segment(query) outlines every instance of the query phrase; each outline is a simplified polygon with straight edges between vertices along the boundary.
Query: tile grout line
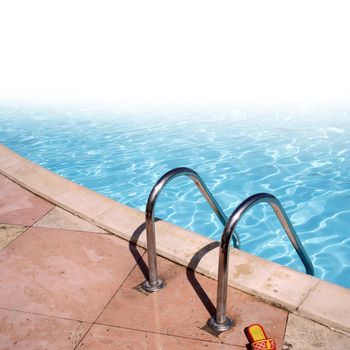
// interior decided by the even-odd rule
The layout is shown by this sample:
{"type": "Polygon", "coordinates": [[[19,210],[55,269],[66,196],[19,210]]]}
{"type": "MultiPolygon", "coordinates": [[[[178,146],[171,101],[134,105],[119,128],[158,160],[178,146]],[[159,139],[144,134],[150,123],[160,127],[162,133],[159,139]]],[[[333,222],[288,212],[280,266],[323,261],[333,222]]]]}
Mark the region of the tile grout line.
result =
{"type": "MultiPolygon", "coordinates": [[[[39,218],[32,223],[33,224],[29,226],[32,227],[39,221],[48,214],[55,209],[56,205],[50,202],[45,199],[44,200],[53,205],[53,206],[54,207],[49,210],[39,218]]],[[[37,194],[36,197],[37,195],[40,199],[41,198],[43,197],[39,197],[37,194]]]]}
{"type": "MultiPolygon", "coordinates": [[[[62,209],[79,218],[97,227],[107,231],[112,235],[116,235],[121,238],[128,240],[128,239],[123,237],[123,236],[119,231],[119,235],[112,232],[107,228],[105,228],[95,221],[93,217],[85,217],[85,215],[78,212],[70,206],[62,205],[62,203],[56,200],[50,195],[46,195],[39,190],[35,189],[31,187],[27,187],[24,183],[25,179],[19,180],[13,175],[7,172],[0,168],[0,175],[2,175],[8,179],[12,181],[22,188],[26,190],[36,196],[37,196],[58,208],[62,209]]],[[[74,185],[78,186],[85,187],[73,181],[71,181],[74,185]]],[[[65,180],[70,181],[59,175],[55,173],[52,173],[58,176],[65,180]]],[[[65,193],[69,191],[69,189],[62,192],[61,194],[65,193]]],[[[55,208],[53,208],[43,215],[45,215],[55,208]]],[[[41,167],[39,164],[34,163],[36,166],[41,167]]],[[[102,212],[104,213],[110,209],[110,207],[106,210],[102,212]]],[[[42,217],[33,224],[33,225],[42,218],[42,217]]],[[[102,214],[96,215],[98,216],[102,214]]]]}
{"type": "Polygon", "coordinates": [[[76,319],[65,317],[53,315],[49,315],[44,313],[33,312],[24,310],[14,309],[4,307],[0,307],[0,310],[4,310],[26,314],[49,318],[50,319],[56,319],[77,322],[81,323],[90,324],[89,328],[87,330],[82,337],[78,343],[74,348],[74,350],[78,347],[83,340],[94,324],[104,326],[121,329],[132,330],[134,331],[155,334],[159,334],[165,336],[191,340],[211,343],[216,344],[222,344],[224,345],[241,347],[245,350],[245,347],[238,344],[229,344],[221,342],[220,340],[217,342],[211,340],[188,337],[180,335],[175,335],[164,333],[158,333],[153,331],[147,330],[137,329],[112,325],[101,323],[96,322],[101,315],[107,307],[113,298],[124,284],[136,267],[138,261],[144,257],[148,252],[144,251],[140,258],[137,261],[126,278],[124,280],[118,289],[113,295],[107,303],[104,308],[93,322],[89,321],[76,319]]]}
{"type": "Polygon", "coordinates": [[[76,350],[77,348],[81,343],[86,336],[89,331],[90,331],[92,327],[95,323],[94,323],[90,324],[90,325],[86,331],[82,336],[80,340],[78,342],[74,347],[73,350],[76,350]]]}
{"type": "Polygon", "coordinates": [[[28,311],[24,310],[14,309],[4,307],[0,307],[0,310],[4,310],[16,312],[20,313],[24,313],[38,316],[56,319],[71,321],[79,322],[84,323],[92,323],[89,321],[81,320],[65,317],[53,315],[50,315],[42,313],[28,311]]]}
{"type": "Polygon", "coordinates": [[[287,329],[289,320],[290,312],[288,312],[286,321],[284,330],[283,339],[282,348],[283,348],[285,340],[287,329]]]}
{"type": "Polygon", "coordinates": [[[147,251],[144,251],[140,258],[137,261],[126,278],[123,281],[117,290],[110,299],[105,306],[96,319],[91,325],[82,337],[78,344],[74,348],[74,350],[79,346],[93,326],[94,325],[98,325],[121,329],[132,330],[134,331],[154,334],[158,334],[166,336],[197,341],[206,342],[216,344],[221,344],[231,346],[238,346],[245,350],[245,347],[237,344],[228,344],[224,343],[220,340],[217,342],[210,340],[201,339],[188,337],[179,335],[173,335],[165,333],[159,333],[152,331],[137,329],[106,324],[97,322],[98,319],[102,314],[108,306],[113,298],[117,294],[131,274],[135,269],[138,264],[137,263],[146,255],[147,251]]]}
{"type": "MultiPolygon", "coordinates": [[[[80,232],[85,233],[102,235],[115,236],[113,233],[107,232],[95,232],[83,230],[75,229],[59,228],[54,227],[36,226],[31,226],[28,228],[39,229],[45,229],[60,230],[69,231],[74,233],[75,232],[80,232]]],[[[120,237],[116,236],[116,237],[123,239],[120,237]]]]}
{"type": "MultiPolygon", "coordinates": [[[[27,225],[29,229],[31,227],[50,212],[57,207],[64,210],[80,219],[85,221],[92,225],[104,230],[110,235],[115,235],[127,241],[130,239],[125,238],[120,232],[117,234],[110,231],[109,229],[102,226],[97,222],[95,222],[94,218],[88,218],[92,221],[89,221],[85,216],[75,212],[74,208],[63,206],[60,202],[56,201],[52,198],[48,198],[44,197],[42,193],[41,193],[25,186],[22,182],[17,180],[17,178],[0,168],[0,175],[2,175],[16,184],[25,190],[42,199],[55,206],[51,209],[42,216],[31,225],[27,225]]],[[[75,185],[82,186],[74,182],[75,185]]],[[[102,213],[104,213],[110,209],[109,207],[108,209],[102,213]]],[[[141,245],[137,245],[141,247],[141,245]]],[[[64,193],[68,191],[63,192],[64,193]]],[[[85,231],[88,232],[90,231],[85,231]]]]}
{"type": "Polygon", "coordinates": [[[119,238],[123,240],[122,238],[114,235],[107,232],[96,232],[80,230],[74,230],[63,228],[49,227],[35,226],[31,226],[27,228],[29,229],[30,228],[34,229],[43,230],[47,229],[47,230],[66,231],[67,231],[73,234],[77,233],[81,233],[94,235],[98,235],[113,236],[119,238]]]}
{"type": "Polygon", "coordinates": [[[114,297],[119,291],[131,274],[135,269],[138,264],[139,260],[146,254],[146,251],[144,251],[140,258],[136,261],[135,260],[135,265],[132,267],[130,271],[122,282],[119,286],[115,292],[108,301],[96,318],[91,324],[90,326],[77,344],[74,348],[73,350],[76,350],[91,329],[98,319],[102,314],[110,303],[111,301],[114,297]]]}
{"type": "MultiPolygon", "coordinates": [[[[22,233],[21,233],[16,237],[12,240],[6,245],[0,249],[0,251],[5,248],[9,246],[18,239],[20,238],[18,237],[20,237],[32,227],[30,226],[29,226],[23,225],[25,226],[21,226],[25,228],[22,233]]],[[[20,226],[22,225],[18,225],[16,226],[20,226]]],[[[6,223],[5,225],[7,225],[6,223]]],[[[9,225],[11,225],[10,223],[9,225]]]]}
{"type": "Polygon", "coordinates": [[[290,312],[297,316],[304,318],[321,326],[325,327],[334,332],[350,337],[350,333],[344,330],[335,328],[330,325],[326,323],[321,322],[318,320],[313,319],[312,316],[309,315],[305,317],[299,310],[299,308],[303,305],[310,295],[318,286],[322,281],[323,280],[319,280],[308,292],[304,299],[302,300],[296,309],[295,312],[290,312]]]}
{"type": "MultiPolygon", "coordinates": [[[[13,243],[26,232],[31,228],[34,227],[33,225],[43,218],[45,216],[55,208],[55,206],[49,210],[39,218],[36,220],[30,225],[21,225],[15,224],[16,226],[20,226],[25,227],[24,231],[21,233],[5,246],[4,247],[0,249],[1,250],[5,248],[11,244],[13,243]]],[[[22,188],[26,189],[23,187],[22,187],[22,188]]]]}
{"type": "Polygon", "coordinates": [[[313,287],[309,289],[306,295],[297,307],[295,311],[298,312],[299,312],[299,309],[302,305],[308,298],[310,295],[317,287],[321,282],[321,280],[317,281],[313,287]]]}
{"type": "MultiPolygon", "coordinates": [[[[79,213],[77,213],[75,209],[68,206],[68,207],[56,200],[50,195],[46,195],[39,190],[29,187],[24,184],[25,179],[19,180],[13,175],[7,172],[0,168],[0,174],[13,182],[25,190],[38,197],[55,206],[47,212],[37,220],[29,227],[31,227],[35,224],[42,218],[50,212],[57,207],[68,212],[69,213],[91,224],[108,232],[112,235],[115,234],[106,229],[100,226],[94,222],[93,218],[87,218],[79,213]],[[93,219],[90,222],[89,219],[93,219]]],[[[78,184],[78,183],[71,181],[75,185],[85,187],[78,184]]],[[[61,177],[65,180],[70,181],[55,173],[52,173],[61,177]]],[[[60,194],[68,192],[70,190],[66,190],[60,194]]],[[[36,166],[41,167],[39,164],[35,164],[36,166]]],[[[122,236],[116,235],[119,237],[123,238],[122,236]]]]}
{"type": "MultiPolygon", "coordinates": [[[[36,191],[31,188],[24,185],[24,180],[26,179],[20,180],[18,178],[2,169],[1,167],[0,169],[0,174],[13,182],[25,190],[33,194],[33,195],[37,196],[55,206],[58,206],[54,200],[46,198],[40,191],[36,191]]],[[[37,164],[34,165],[41,167],[37,164]]],[[[0,144],[1,146],[1,142],[0,144]]]]}
{"type": "Polygon", "coordinates": [[[220,341],[216,342],[212,340],[194,338],[186,336],[180,335],[176,335],[164,333],[158,333],[154,331],[147,330],[143,330],[135,328],[125,327],[107,324],[99,323],[95,323],[96,325],[109,327],[113,328],[124,329],[134,331],[147,333],[172,337],[197,341],[204,342],[212,343],[212,344],[232,346],[240,347],[246,350],[246,346],[244,346],[237,344],[231,344],[225,343],[220,341]]]}
{"type": "MultiPolygon", "coordinates": [[[[243,349],[247,348],[238,344],[227,344],[218,339],[220,341],[216,342],[211,340],[201,339],[189,337],[178,335],[173,335],[165,333],[158,333],[154,331],[138,329],[136,328],[125,327],[107,324],[102,323],[98,323],[97,321],[100,316],[107,307],[111,300],[107,303],[107,304],[104,309],[97,318],[92,325],[89,330],[91,329],[91,328],[94,324],[102,326],[106,326],[114,328],[130,330],[147,333],[165,335],[163,336],[175,337],[179,338],[192,340],[196,341],[200,341],[207,342],[215,344],[221,344],[231,346],[235,346],[242,347],[242,350],[243,349]]],[[[122,282],[122,284],[118,289],[111,299],[114,297],[125,282],[126,281],[128,277],[122,282]]],[[[146,255],[147,251],[145,250],[141,256],[137,261],[139,261],[146,255]]],[[[137,263],[136,264],[132,270],[129,275],[131,274],[136,267],[137,263]]],[[[87,335],[85,334],[83,338],[87,335]]]]}
{"type": "Polygon", "coordinates": [[[342,330],[336,329],[328,325],[312,319],[306,318],[305,318],[301,315],[303,314],[290,312],[288,316],[288,318],[290,314],[294,315],[294,316],[302,318],[308,321],[309,322],[315,323],[317,325],[326,328],[331,331],[335,333],[337,333],[345,336],[349,338],[350,338],[350,333],[342,330]]]}

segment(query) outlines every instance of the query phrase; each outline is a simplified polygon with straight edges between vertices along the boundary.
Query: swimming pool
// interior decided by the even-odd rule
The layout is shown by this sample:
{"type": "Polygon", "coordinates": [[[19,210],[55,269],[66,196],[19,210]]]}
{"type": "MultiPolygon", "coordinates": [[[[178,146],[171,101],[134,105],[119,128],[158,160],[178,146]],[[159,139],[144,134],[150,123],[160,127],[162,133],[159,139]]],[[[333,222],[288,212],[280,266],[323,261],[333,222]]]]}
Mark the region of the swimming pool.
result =
{"type": "MultiPolygon", "coordinates": [[[[305,110],[301,113],[277,112],[239,108],[223,110],[201,110],[184,113],[151,113],[100,111],[67,108],[34,109],[2,107],[0,111],[0,139],[2,143],[31,160],[69,179],[133,207],[144,210],[147,197],[153,185],[162,174],[174,167],[183,166],[191,167],[199,173],[228,216],[245,197],[258,192],[268,192],[280,199],[314,265],[317,276],[350,288],[350,239],[348,226],[350,209],[350,124],[348,111],[331,109],[321,111],[305,110]]],[[[169,221],[218,240],[223,228],[197,189],[189,179],[177,178],[166,187],[157,204],[156,215],[169,221]]],[[[261,204],[250,211],[244,216],[237,229],[242,241],[242,249],[303,272],[304,268],[269,206],[261,204]]]]}

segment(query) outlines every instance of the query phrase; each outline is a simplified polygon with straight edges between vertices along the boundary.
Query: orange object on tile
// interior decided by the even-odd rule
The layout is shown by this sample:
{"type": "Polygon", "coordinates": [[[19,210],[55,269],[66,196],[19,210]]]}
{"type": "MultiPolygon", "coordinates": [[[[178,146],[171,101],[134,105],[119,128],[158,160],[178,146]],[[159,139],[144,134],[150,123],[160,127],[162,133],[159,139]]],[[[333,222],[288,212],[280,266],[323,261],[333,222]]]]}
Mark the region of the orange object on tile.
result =
{"type": "Polygon", "coordinates": [[[263,328],[260,324],[253,324],[244,330],[252,349],[253,350],[276,350],[276,346],[275,342],[273,338],[268,338],[263,328]]]}

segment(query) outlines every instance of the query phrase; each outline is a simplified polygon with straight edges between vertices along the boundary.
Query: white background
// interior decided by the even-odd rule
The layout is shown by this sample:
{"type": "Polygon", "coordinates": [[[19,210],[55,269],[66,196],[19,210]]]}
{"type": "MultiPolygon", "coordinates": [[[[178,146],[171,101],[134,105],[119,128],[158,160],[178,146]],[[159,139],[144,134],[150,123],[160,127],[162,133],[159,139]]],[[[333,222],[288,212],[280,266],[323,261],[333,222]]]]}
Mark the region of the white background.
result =
{"type": "Polygon", "coordinates": [[[339,101],[350,100],[350,60],[350,11],[346,1],[299,0],[289,1],[252,1],[160,0],[90,1],[86,0],[32,1],[0,1],[0,98],[24,100],[70,100],[124,103],[199,103],[203,102],[218,103],[254,102],[285,103],[299,100],[310,101],[339,101]]]}

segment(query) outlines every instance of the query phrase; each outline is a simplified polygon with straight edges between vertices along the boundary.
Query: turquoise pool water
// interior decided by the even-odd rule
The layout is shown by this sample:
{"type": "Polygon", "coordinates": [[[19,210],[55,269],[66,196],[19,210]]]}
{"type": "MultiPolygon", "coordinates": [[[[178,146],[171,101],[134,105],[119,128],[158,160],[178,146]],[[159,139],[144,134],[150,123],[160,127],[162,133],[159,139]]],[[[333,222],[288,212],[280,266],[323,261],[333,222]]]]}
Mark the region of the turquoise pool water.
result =
{"type": "MultiPolygon", "coordinates": [[[[201,110],[184,113],[166,113],[156,112],[148,114],[61,108],[49,109],[32,109],[0,107],[0,139],[2,143],[31,160],[67,178],[130,206],[144,210],[147,197],[153,185],[162,174],[174,167],[183,166],[191,167],[200,174],[228,216],[245,197],[258,192],[268,192],[279,198],[314,264],[316,276],[350,288],[350,117],[348,111],[331,109],[321,111],[305,110],[299,113],[262,111],[255,109],[251,111],[241,108],[222,110],[201,110]]],[[[220,239],[223,227],[191,181],[185,178],[177,178],[165,189],[157,205],[156,215],[184,227],[215,239],[220,239]]],[[[300,271],[304,268],[269,206],[262,203],[244,216],[238,227],[242,242],[242,249],[300,271]]]]}

